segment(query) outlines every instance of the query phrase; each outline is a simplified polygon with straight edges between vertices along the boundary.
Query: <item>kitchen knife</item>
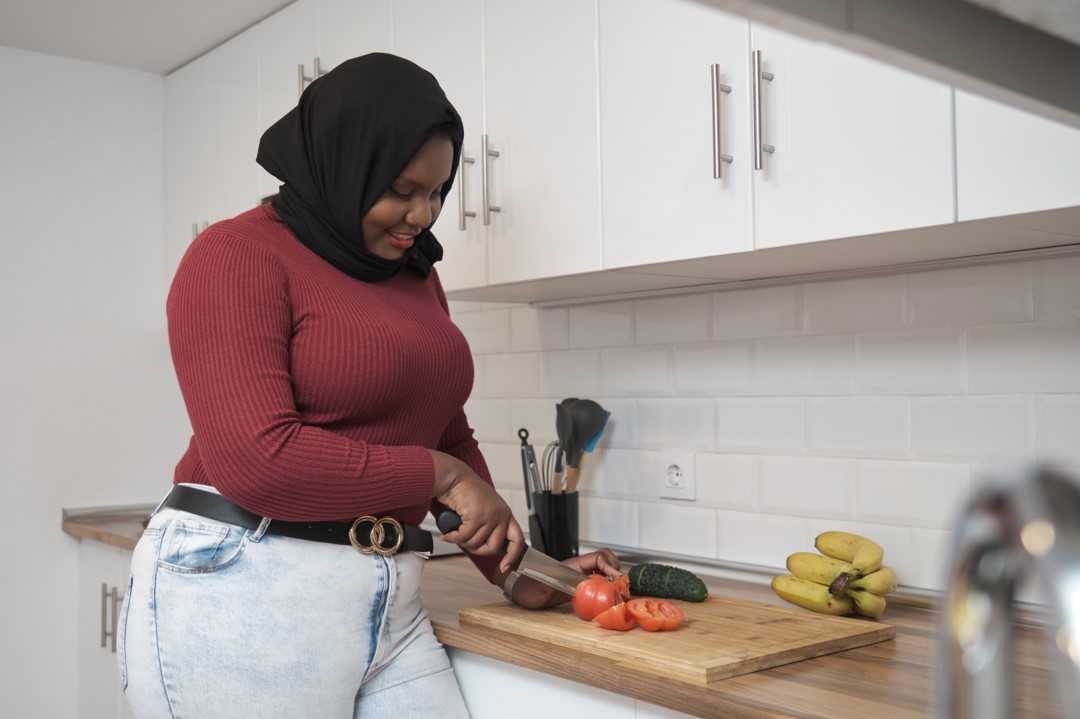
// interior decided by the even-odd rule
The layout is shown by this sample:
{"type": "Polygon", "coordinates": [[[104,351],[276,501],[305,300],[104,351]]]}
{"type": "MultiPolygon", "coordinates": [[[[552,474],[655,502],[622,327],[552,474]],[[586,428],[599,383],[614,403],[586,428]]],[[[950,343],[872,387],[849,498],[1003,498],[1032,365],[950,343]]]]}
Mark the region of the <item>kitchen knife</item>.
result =
{"type": "MultiPolygon", "coordinates": [[[[527,547],[525,552],[512,566],[511,571],[538,581],[560,592],[574,596],[578,584],[586,579],[588,575],[583,574],[547,555],[531,547],[527,547]]],[[[445,509],[436,517],[436,524],[443,535],[454,531],[461,526],[461,518],[452,509],[445,509]]],[[[504,542],[504,553],[508,547],[504,542]]],[[[510,592],[505,586],[503,591],[510,592]]]]}

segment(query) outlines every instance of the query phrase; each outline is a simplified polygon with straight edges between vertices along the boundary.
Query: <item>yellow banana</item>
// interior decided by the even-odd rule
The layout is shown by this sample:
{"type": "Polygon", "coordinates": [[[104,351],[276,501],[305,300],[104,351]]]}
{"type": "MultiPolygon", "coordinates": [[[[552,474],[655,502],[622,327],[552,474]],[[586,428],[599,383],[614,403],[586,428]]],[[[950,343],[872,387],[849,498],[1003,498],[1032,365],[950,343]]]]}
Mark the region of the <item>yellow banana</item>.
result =
{"type": "Polygon", "coordinates": [[[827,586],[789,575],[779,575],[774,577],[771,583],[772,588],[777,595],[786,601],[801,607],[817,612],[835,615],[842,615],[850,613],[853,609],[854,603],[852,599],[848,597],[837,598],[831,595],[827,586]]]}
{"type": "Polygon", "coordinates": [[[865,616],[875,618],[879,617],[886,610],[886,598],[865,590],[848,588],[848,596],[852,601],[857,612],[865,616]]]}
{"type": "Polygon", "coordinates": [[[856,577],[872,573],[881,567],[883,562],[884,551],[881,546],[872,540],[852,533],[837,531],[827,531],[817,536],[815,543],[816,548],[825,555],[848,562],[852,564],[851,573],[856,577]]]}
{"type": "Polygon", "coordinates": [[[852,567],[850,563],[820,554],[809,552],[796,552],[789,556],[786,563],[787,569],[796,577],[828,586],[842,573],[850,571],[852,567]]]}
{"type": "Polygon", "coordinates": [[[887,566],[882,566],[880,569],[850,582],[849,588],[854,589],[864,590],[871,593],[882,596],[892,593],[897,590],[897,578],[894,570],[887,566]]]}

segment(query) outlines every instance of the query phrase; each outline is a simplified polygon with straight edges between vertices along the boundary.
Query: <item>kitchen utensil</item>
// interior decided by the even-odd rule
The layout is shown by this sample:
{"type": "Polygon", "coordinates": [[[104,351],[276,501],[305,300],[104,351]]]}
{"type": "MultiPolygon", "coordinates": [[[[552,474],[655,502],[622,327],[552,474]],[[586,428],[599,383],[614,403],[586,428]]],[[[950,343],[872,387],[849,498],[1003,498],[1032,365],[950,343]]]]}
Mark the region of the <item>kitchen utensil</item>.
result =
{"type": "Polygon", "coordinates": [[[529,535],[533,545],[542,551],[546,548],[545,534],[542,521],[537,511],[542,492],[538,467],[533,447],[528,441],[529,433],[526,428],[520,428],[517,433],[521,441],[521,454],[528,514],[529,535]]]}
{"type": "Polygon", "coordinates": [[[580,462],[584,453],[592,451],[603,432],[610,414],[601,405],[590,399],[580,399],[570,405],[566,411],[569,417],[570,426],[571,450],[567,452],[566,489],[568,494],[576,491],[580,473],[580,462]]]}
{"type": "MultiPolygon", "coordinates": [[[[586,579],[587,575],[580,573],[532,547],[527,547],[526,551],[514,564],[511,569],[511,574],[516,573],[531,578],[570,596],[574,595],[578,584],[586,579]]],[[[451,509],[444,509],[435,520],[440,531],[444,534],[454,531],[461,526],[460,516],[451,509]]],[[[504,586],[504,591],[510,592],[516,577],[511,577],[504,586]]],[[[504,551],[508,548],[504,545],[504,551]]]]}
{"type": "Polygon", "coordinates": [[[571,445],[572,441],[572,421],[569,409],[579,399],[575,398],[567,398],[556,404],[556,430],[560,448],[560,452],[556,456],[555,472],[553,476],[552,493],[560,493],[562,489],[563,457],[569,458],[574,449],[571,445]]]}

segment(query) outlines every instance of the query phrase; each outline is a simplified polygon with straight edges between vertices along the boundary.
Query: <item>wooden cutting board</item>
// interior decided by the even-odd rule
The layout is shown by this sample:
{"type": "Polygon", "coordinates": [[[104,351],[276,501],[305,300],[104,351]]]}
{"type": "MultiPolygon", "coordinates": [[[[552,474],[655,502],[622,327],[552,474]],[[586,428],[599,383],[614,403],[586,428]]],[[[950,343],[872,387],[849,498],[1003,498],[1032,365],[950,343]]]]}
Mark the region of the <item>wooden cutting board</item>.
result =
{"type": "Polygon", "coordinates": [[[895,627],[872,620],[824,615],[793,607],[776,606],[711,596],[701,603],[676,602],[687,617],[677,630],[666,632],[647,632],[639,628],[623,632],[608,630],[577,617],[568,605],[542,610],[526,610],[507,602],[464,608],[459,613],[460,624],[481,626],[515,636],[539,640],[615,662],[631,663],[662,675],[705,683],[895,638],[895,627]]]}

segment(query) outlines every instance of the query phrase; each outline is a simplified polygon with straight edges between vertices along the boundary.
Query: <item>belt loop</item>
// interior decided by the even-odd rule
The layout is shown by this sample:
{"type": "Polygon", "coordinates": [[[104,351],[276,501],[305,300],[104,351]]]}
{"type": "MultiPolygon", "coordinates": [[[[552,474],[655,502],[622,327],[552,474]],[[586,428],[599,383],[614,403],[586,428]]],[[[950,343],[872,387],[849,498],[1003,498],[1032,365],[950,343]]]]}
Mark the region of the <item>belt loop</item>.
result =
{"type": "Polygon", "coordinates": [[[272,520],[268,517],[262,517],[259,525],[251,537],[253,542],[259,542],[267,530],[272,520]]]}
{"type": "Polygon", "coordinates": [[[151,513],[150,516],[152,517],[158,513],[161,509],[162,505],[167,501],[172,491],[171,487],[170,490],[165,494],[151,513]]]}

